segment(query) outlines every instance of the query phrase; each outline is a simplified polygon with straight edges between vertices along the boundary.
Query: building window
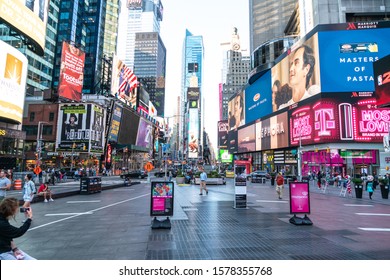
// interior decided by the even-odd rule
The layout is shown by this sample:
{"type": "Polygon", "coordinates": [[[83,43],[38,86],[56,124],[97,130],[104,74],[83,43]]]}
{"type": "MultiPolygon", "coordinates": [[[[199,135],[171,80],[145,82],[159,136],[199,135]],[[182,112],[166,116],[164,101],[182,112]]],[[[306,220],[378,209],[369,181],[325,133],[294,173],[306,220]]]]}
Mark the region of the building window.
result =
{"type": "Polygon", "coordinates": [[[30,115],[30,122],[33,122],[35,118],[35,112],[31,112],[30,115]]]}
{"type": "Polygon", "coordinates": [[[54,112],[50,112],[49,115],[49,121],[54,121],[54,112]]]}

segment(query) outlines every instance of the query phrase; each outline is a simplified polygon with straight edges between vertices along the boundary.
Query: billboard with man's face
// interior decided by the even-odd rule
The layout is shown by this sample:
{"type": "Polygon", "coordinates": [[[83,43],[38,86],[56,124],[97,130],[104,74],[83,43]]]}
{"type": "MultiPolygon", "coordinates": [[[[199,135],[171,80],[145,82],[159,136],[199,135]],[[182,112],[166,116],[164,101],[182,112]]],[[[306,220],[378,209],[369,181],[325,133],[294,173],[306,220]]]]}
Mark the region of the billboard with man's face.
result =
{"type": "Polygon", "coordinates": [[[25,36],[33,45],[35,53],[43,57],[46,37],[46,26],[48,14],[49,0],[0,0],[0,22],[4,22],[17,32],[25,36]]]}
{"type": "Polygon", "coordinates": [[[22,123],[25,94],[28,60],[21,52],[0,40],[0,119],[5,119],[9,122],[22,123]]]}

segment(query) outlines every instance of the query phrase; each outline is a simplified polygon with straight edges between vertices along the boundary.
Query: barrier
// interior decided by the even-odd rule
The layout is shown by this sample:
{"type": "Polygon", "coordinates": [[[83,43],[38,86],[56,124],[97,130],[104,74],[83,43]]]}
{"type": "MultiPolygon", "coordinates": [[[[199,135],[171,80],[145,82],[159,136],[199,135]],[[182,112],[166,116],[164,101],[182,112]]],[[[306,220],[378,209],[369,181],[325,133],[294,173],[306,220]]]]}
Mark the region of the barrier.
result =
{"type": "Polygon", "coordinates": [[[16,179],[14,182],[14,189],[17,190],[21,190],[22,188],[22,180],[20,179],[16,179]]]}

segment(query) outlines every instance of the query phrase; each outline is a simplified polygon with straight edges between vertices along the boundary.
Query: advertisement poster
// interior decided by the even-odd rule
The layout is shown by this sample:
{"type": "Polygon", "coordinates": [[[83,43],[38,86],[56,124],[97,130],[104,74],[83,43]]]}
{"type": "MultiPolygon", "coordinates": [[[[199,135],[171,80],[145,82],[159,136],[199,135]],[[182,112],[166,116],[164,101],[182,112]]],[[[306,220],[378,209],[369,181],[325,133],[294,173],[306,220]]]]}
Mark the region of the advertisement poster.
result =
{"type": "Polygon", "coordinates": [[[373,64],[374,69],[375,89],[375,93],[377,102],[377,106],[381,107],[382,106],[390,106],[390,54],[385,57],[380,59],[373,64]]]}
{"type": "Polygon", "coordinates": [[[228,117],[229,131],[234,130],[245,124],[245,103],[244,92],[242,91],[231,98],[229,101],[228,106],[228,117]]]}
{"type": "Polygon", "coordinates": [[[269,114],[274,111],[271,105],[273,101],[272,94],[270,86],[271,82],[271,71],[268,71],[264,74],[251,85],[245,89],[245,123],[249,123],[269,114]]]}
{"type": "Polygon", "coordinates": [[[105,111],[102,107],[92,104],[91,103],[92,114],[91,127],[92,127],[91,131],[90,152],[96,152],[100,153],[103,152],[104,141],[105,121],[105,111]]]}
{"type": "Polygon", "coordinates": [[[27,74],[27,70],[28,62],[26,57],[21,52],[0,40],[0,119],[4,118],[12,122],[20,124],[22,123],[25,97],[25,93],[27,74]]]}
{"type": "Polygon", "coordinates": [[[37,1],[31,0],[0,0],[0,22],[4,22],[12,27],[13,29],[22,34],[31,42],[35,49],[35,53],[43,57],[46,38],[46,25],[48,16],[49,0],[41,0],[37,1]]]}
{"type": "Polygon", "coordinates": [[[150,212],[150,216],[173,216],[174,204],[174,182],[165,182],[151,181],[151,199],[150,212]]]}
{"type": "Polygon", "coordinates": [[[136,113],[125,107],[123,107],[122,113],[122,117],[120,127],[118,138],[118,144],[125,145],[134,145],[136,144],[138,128],[139,126],[140,116],[136,114],[136,113]]]}
{"type": "Polygon", "coordinates": [[[288,139],[289,134],[288,133],[288,116],[287,111],[278,115],[261,121],[256,123],[256,150],[264,150],[282,148],[288,147],[289,144],[288,139]]]}
{"type": "Polygon", "coordinates": [[[59,81],[58,93],[59,97],[67,99],[70,101],[80,102],[82,94],[83,83],[84,77],[84,73],[85,53],[75,46],[64,41],[62,46],[61,65],[59,81]]]}
{"type": "Polygon", "coordinates": [[[230,154],[233,154],[237,152],[238,148],[237,137],[238,135],[237,130],[233,130],[228,132],[228,150],[230,154]]]}
{"type": "Polygon", "coordinates": [[[152,127],[151,123],[147,122],[145,119],[141,118],[140,119],[138,130],[136,146],[142,147],[150,149],[152,145],[153,139],[153,134],[152,127]]]}
{"type": "Polygon", "coordinates": [[[390,53],[390,45],[388,39],[390,36],[390,28],[368,28],[366,29],[330,31],[319,32],[318,35],[320,48],[321,70],[321,79],[323,82],[321,86],[322,92],[332,92],[375,91],[375,80],[373,70],[373,63],[383,57],[390,53]]]}
{"type": "Polygon", "coordinates": [[[237,136],[238,144],[238,152],[241,153],[247,152],[251,152],[256,150],[256,143],[255,124],[252,124],[252,125],[238,129],[238,138],[237,136]]]}
{"type": "Polygon", "coordinates": [[[291,49],[287,56],[284,58],[271,69],[271,82],[270,86],[272,90],[272,103],[273,111],[276,111],[294,104],[321,92],[320,73],[320,66],[318,46],[318,37],[316,33],[311,38],[291,49]]]}
{"type": "Polygon", "coordinates": [[[307,182],[290,182],[289,185],[290,193],[289,191],[290,199],[290,213],[293,214],[310,214],[310,202],[309,183],[307,182]]]}
{"type": "Polygon", "coordinates": [[[188,158],[198,158],[199,148],[199,116],[198,114],[199,110],[197,109],[189,109],[189,113],[188,134],[188,158]]]}
{"type": "Polygon", "coordinates": [[[227,120],[223,120],[218,122],[218,148],[223,149],[228,147],[228,131],[229,129],[227,120]]]}
{"type": "Polygon", "coordinates": [[[118,142],[118,138],[121,120],[122,116],[122,112],[123,108],[119,104],[115,104],[114,106],[112,118],[110,131],[109,134],[109,142],[118,142]]]}
{"type": "Polygon", "coordinates": [[[220,161],[223,163],[232,163],[233,161],[233,155],[231,154],[229,154],[228,150],[220,149],[219,154],[220,152],[220,161]]]}
{"type": "Polygon", "coordinates": [[[136,107],[137,103],[137,78],[134,74],[132,70],[124,64],[124,62],[119,59],[115,54],[113,60],[112,72],[111,89],[111,94],[117,98],[124,103],[132,107],[136,107]]]}

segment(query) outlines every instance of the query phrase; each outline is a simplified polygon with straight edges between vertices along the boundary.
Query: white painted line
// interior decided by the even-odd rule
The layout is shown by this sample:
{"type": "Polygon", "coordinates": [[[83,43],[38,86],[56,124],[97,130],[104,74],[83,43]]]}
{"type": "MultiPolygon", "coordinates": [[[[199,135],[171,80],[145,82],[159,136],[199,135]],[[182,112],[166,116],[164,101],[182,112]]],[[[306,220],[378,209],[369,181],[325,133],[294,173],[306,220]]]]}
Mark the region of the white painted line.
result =
{"type": "Polygon", "coordinates": [[[344,204],[344,206],[353,207],[373,207],[373,205],[365,205],[351,204],[344,204]]]}
{"type": "Polygon", "coordinates": [[[389,216],[390,218],[390,214],[380,213],[355,213],[356,215],[369,216],[389,216]]]}
{"type": "Polygon", "coordinates": [[[198,211],[198,209],[196,208],[184,208],[183,211],[198,211]]]}
{"type": "MultiPolygon", "coordinates": [[[[136,199],[141,198],[145,196],[149,196],[150,194],[148,193],[146,194],[132,198],[115,203],[102,207],[92,210],[86,212],[94,212],[110,207],[114,206],[131,201],[136,199]]],[[[69,217],[64,218],[59,220],[44,224],[41,225],[36,227],[31,228],[27,231],[31,231],[37,229],[53,224],[70,219],[84,215],[85,211],[84,213],[77,214],[69,217]]]]}
{"type": "Polygon", "coordinates": [[[89,214],[93,214],[93,212],[84,212],[82,213],[60,213],[46,214],[43,216],[65,216],[80,215],[89,214]]]}
{"type": "Polygon", "coordinates": [[[101,200],[92,200],[90,201],[68,201],[65,203],[71,203],[69,204],[76,203],[94,203],[101,202],[101,200]]]}
{"type": "Polygon", "coordinates": [[[256,200],[256,202],[260,202],[271,203],[288,203],[288,201],[284,200],[256,200]]]}
{"type": "Polygon", "coordinates": [[[365,231],[379,231],[390,232],[390,228],[357,228],[365,231]]]}
{"type": "Polygon", "coordinates": [[[114,189],[113,191],[115,192],[122,191],[133,191],[136,189],[114,189]]]}

